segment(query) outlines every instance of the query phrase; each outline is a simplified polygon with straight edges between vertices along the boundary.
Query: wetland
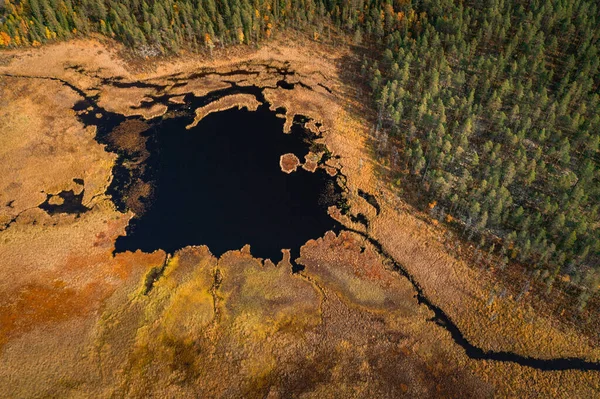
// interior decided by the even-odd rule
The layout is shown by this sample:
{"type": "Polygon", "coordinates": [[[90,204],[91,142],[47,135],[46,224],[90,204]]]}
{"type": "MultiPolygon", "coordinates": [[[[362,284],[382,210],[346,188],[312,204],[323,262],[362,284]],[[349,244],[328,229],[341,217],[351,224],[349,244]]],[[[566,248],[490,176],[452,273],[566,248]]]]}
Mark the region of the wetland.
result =
{"type": "Polygon", "coordinates": [[[16,59],[0,70],[0,95],[10,100],[0,111],[0,125],[7,150],[3,159],[0,256],[5,260],[0,297],[0,379],[10,397],[75,396],[85,391],[97,397],[288,397],[328,397],[327,392],[347,397],[526,397],[534,391],[546,397],[593,397],[599,386],[597,348],[544,316],[513,324],[516,305],[508,298],[486,307],[488,291],[479,271],[457,273],[464,268],[440,242],[440,227],[423,220],[401,203],[382,185],[368,146],[369,121],[358,118],[350,87],[336,67],[349,59],[331,50],[310,58],[308,48],[267,47],[235,60],[170,65],[158,72],[131,74],[101,52],[102,45],[60,44],[53,51],[16,59]]]}

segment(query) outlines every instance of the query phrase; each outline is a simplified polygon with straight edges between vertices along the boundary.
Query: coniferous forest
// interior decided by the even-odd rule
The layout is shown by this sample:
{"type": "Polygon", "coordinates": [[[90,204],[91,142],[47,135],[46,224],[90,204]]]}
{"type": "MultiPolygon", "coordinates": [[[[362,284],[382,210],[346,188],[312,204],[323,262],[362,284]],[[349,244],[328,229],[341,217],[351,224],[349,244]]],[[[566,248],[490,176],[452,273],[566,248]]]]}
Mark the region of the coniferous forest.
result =
{"type": "MultiPolygon", "coordinates": [[[[599,180],[600,100],[600,16],[597,4],[592,1],[515,1],[465,2],[426,0],[419,3],[417,21],[406,29],[395,30],[385,37],[383,54],[378,62],[365,62],[363,72],[374,92],[378,118],[377,132],[381,155],[386,157],[401,182],[409,176],[416,190],[426,192],[437,205],[431,210],[437,217],[461,222],[467,236],[483,245],[486,237],[500,237],[500,243],[491,241],[485,246],[500,254],[502,268],[513,258],[538,268],[536,272],[550,288],[558,273],[567,273],[576,281],[597,287],[593,269],[600,267],[600,184],[599,180]]],[[[583,307],[588,294],[580,298],[583,307]]]]}
{"type": "MultiPolygon", "coordinates": [[[[175,54],[181,50],[206,51],[218,46],[258,43],[287,28],[306,32],[315,40],[335,31],[360,48],[368,48],[359,73],[371,90],[375,122],[376,153],[388,167],[399,193],[418,192],[436,218],[459,225],[462,232],[480,249],[499,254],[503,267],[515,260],[529,265],[550,287],[559,273],[570,275],[576,283],[597,288],[599,282],[594,280],[600,265],[600,8],[594,0],[492,0],[483,2],[472,0],[351,0],[146,0],[6,0],[0,15],[0,47],[37,46],[47,42],[95,34],[114,38],[141,55],[175,54]]],[[[590,293],[584,290],[582,305],[590,293]]]]}

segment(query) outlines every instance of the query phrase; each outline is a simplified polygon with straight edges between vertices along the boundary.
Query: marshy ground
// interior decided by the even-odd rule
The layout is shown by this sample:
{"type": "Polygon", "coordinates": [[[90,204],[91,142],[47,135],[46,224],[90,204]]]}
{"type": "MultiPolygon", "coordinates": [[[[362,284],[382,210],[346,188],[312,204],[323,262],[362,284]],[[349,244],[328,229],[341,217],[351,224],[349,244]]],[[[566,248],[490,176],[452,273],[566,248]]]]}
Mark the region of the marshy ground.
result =
{"type": "Polygon", "coordinates": [[[166,61],[151,69],[134,69],[98,42],[78,41],[0,54],[0,260],[0,384],[3,396],[12,397],[319,397],[596,397],[600,388],[600,349],[596,340],[546,315],[532,314],[527,306],[510,298],[487,306],[490,283],[480,271],[457,259],[442,243],[443,227],[432,225],[396,197],[376,175],[377,165],[369,149],[369,124],[344,73],[355,60],[350,51],[295,41],[294,47],[278,41],[261,48],[221,54],[212,61],[193,57],[166,61]],[[282,137],[300,126],[316,135],[312,147],[294,154],[303,167],[288,175],[279,168],[293,168],[279,158],[290,151],[283,148],[274,159],[274,170],[286,179],[324,168],[344,193],[343,203],[321,205],[342,227],[338,233],[325,232],[271,261],[244,245],[224,253],[202,245],[114,253],[116,241],[135,220],[153,211],[146,198],[158,198],[152,167],[152,125],[181,119],[184,134],[222,116],[257,110],[263,101],[278,118],[282,137]],[[507,353],[507,358],[474,357],[452,328],[470,345],[484,353],[507,353]],[[293,274],[292,262],[304,268],[293,274]]]}

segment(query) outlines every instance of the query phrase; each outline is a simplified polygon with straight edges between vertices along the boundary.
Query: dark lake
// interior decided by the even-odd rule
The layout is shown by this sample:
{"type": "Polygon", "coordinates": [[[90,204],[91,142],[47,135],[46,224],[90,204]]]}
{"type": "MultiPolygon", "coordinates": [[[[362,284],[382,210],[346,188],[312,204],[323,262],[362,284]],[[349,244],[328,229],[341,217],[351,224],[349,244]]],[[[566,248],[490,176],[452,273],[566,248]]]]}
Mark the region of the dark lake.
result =
{"type": "Polygon", "coordinates": [[[142,250],[148,252],[161,248],[171,253],[188,245],[208,245],[212,253],[218,256],[229,250],[238,249],[250,243],[253,256],[279,261],[282,257],[281,249],[292,249],[292,258],[298,255],[299,249],[307,240],[320,237],[328,230],[337,230],[338,224],[326,214],[327,207],[338,202],[339,192],[335,180],[319,168],[314,174],[301,169],[289,175],[281,171],[279,163],[280,156],[289,152],[296,154],[302,161],[309,150],[308,133],[300,124],[294,124],[291,134],[283,134],[284,119],[278,117],[264,105],[255,112],[240,110],[229,110],[208,115],[194,128],[186,131],[185,126],[191,122],[189,117],[166,119],[156,124],[148,133],[151,138],[147,144],[151,154],[148,160],[154,185],[154,194],[146,212],[131,222],[126,236],[119,237],[116,243],[116,252],[142,250]]]}

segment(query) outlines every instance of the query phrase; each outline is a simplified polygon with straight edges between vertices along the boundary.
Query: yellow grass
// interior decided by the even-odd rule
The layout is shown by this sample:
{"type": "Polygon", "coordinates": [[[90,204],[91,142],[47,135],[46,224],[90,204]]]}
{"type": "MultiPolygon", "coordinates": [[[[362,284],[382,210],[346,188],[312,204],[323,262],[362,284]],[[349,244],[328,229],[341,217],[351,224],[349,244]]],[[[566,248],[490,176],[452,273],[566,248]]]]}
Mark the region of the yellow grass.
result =
{"type": "Polygon", "coordinates": [[[190,129],[194,127],[204,118],[211,113],[218,112],[234,108],[241,109],[246,109],[250,111],[255,111],[260,105],[260,104],[253,95],[245,94],[233,94],[235,95],[226,96],[197,109],[195,110],[196,115],[195,119],[190,125],[186,126],[186,129],[190,129]]]}

